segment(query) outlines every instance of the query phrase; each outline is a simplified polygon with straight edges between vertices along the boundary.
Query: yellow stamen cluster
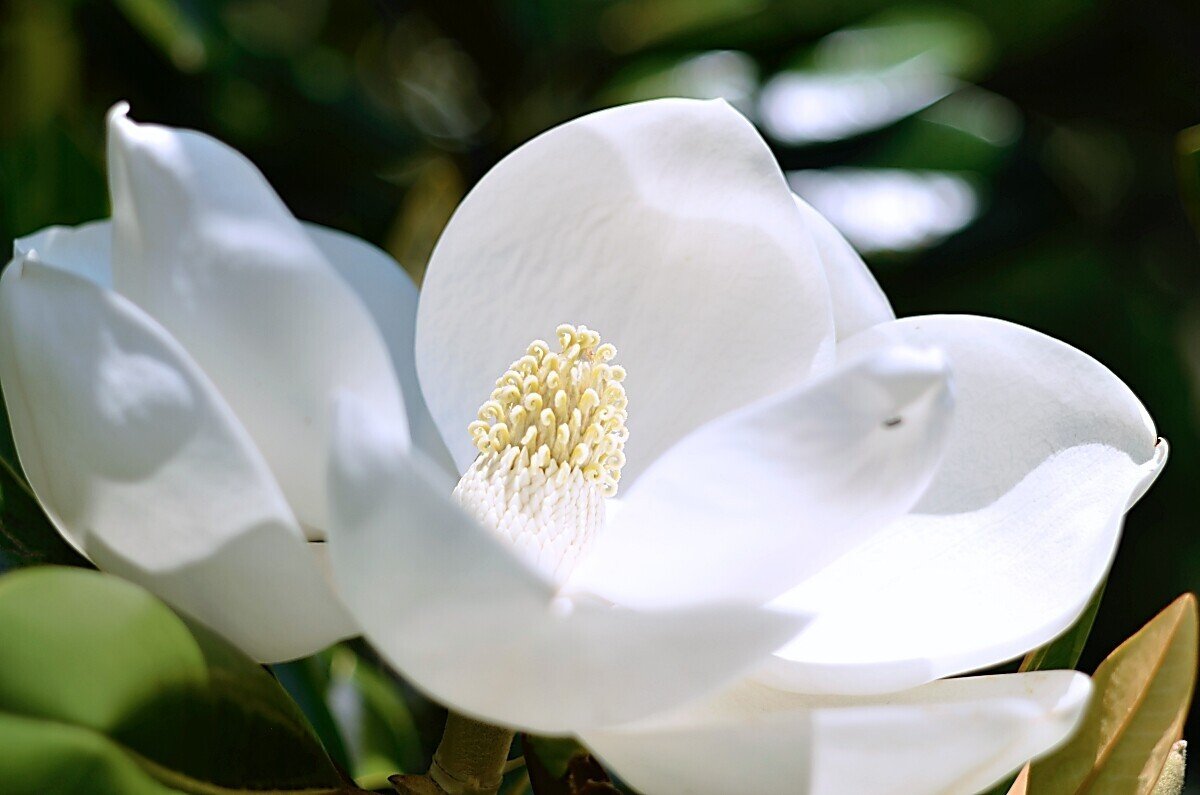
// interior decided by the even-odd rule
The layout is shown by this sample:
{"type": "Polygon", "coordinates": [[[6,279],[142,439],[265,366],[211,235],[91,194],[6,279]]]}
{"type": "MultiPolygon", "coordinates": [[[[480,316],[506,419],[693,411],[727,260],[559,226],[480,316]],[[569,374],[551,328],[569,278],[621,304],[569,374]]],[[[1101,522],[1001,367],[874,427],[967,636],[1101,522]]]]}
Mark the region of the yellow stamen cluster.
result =
{"type": "Polygon", "coordinates": [[[627,400],[622,382],[626,373],[620,366],[609,364],[616,353],[614,345],[600,342],[600,335],[584,326],[562,325],[556,329],[560,350],[555,353],[545,341],[535,340],[523,355],[499,378],[489,400],[484,403],[468,430],[481,453],[500,455],[511,449],[519,451],[515,456],[522,466],[545,470],[555,461],[556,469],[581,472],[587,482],[595,484],[605,497],[615,495],[625,457],[627,400]]]}

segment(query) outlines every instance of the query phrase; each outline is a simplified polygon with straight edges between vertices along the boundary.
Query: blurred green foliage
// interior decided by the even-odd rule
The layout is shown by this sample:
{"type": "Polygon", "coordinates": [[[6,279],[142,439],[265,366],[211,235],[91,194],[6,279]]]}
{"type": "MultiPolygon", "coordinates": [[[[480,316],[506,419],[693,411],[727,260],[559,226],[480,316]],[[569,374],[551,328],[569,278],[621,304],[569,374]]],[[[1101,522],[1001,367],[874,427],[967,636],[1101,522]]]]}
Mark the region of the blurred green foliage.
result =
{"type": "Polygon", "coordinates": [[[156,795],[267,790],[283,795],[290,791],[321,795],[352,792],[352,786],[341,776],[287,694],[266,671],[205,628],[187,624],[145,591],[115,577],[76,568],[35,566],[0,579],[0,635],[29,640],[0,646],[0,785],[6,793],[88,792],[97,795],[156,795]]]}
{"type": "MultiPolygon", "coordinates": [[[[1200,136],[1189,128],[1200,122],[1200,8],[1193,0],[952,0],[916,5],[867,0],[479,0],[340,0],[8,0],[0,5],[0,240],[56,223],[75,223],[106,215],[102,114],[115,100],[130,100],[134,119],[205,129],[248,154],[300,217],[351,231],[385,246],[419,279],[438,233],[464,191],[513,146],[549,126],[602,105],[659,95],[724,96],[763,128],[794,185],[863,249],[899,314],[967,312],[1005,317],[1063,339],[1103,360],[1141,396],[1172,446],[1172,462],[1132,516],[1081,666],[1086,670],[1183,590],[1200,590],[1200,533],[1196,533],[1200,453],[1200,248],[1181,196],[1200,208],[1200,136]]],[[[385,738],[411,729],[393,725],[375,733],[371,752],[407,769],[419,762],[385,738]]],[[[336,687],[337,652],[311,661],[321,693],[336,687]]]]}
{"type": "Polygon", "coordinates": [[[354,648],[351,644],[341,644],[309,658],[272,667],[277,677],[300,705],[337,761],[366,789],[388,788],[388,776],[399,773],[423,773],[428,769],[444,718],[444,711],[397,682],[367,650],[354,648]],[[423,737],[418,724],[423,724],[434,730],[423,737]]]}

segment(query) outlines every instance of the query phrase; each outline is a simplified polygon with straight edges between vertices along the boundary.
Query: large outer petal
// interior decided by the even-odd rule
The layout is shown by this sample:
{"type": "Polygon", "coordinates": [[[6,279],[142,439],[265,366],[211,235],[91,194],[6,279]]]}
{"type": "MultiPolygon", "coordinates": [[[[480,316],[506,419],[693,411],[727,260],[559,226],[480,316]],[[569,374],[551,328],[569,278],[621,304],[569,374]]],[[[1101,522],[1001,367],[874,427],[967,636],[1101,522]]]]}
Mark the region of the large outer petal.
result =
{"type": "Polygon", "coordinates": [[[37,496],[64,536],[102,568],[144,585],[175,606],[197,617],[261,660],[272,661],[307,655],[354,631],[260,454],[213,387],[182,348],[156,323],[125,299],[63,270],[42,265],[31,258],[17,258],[0,279],[0,372],[19,457],[37,496]]]}
{"type": "Polygon", "coordinates": [[[813,575],[851,548],[912,508],[933,477],[950,433],[953,405],[947,365],[938,351],[898,346],[876,351],[796,389],[735,412],[698,429],[664,453],[634,485],[571,579],[570,588],[593,593],[625,606],[660,607],[722,599],[764,603],[813,575]]]}
{"type": "Polygon", "coordinates": [[[814,208],[797,195],[795,200],[810,231],[823,265],[829,288],[836,337],[840,341],[874,325],[896,319],[895,315],[885,294],[859,254],[838,230],[814,208]]]}
{"type": "Polygon", "coordinates": [[[886,698],[824,698],[787,693],[745,682],[708,701],[632,726],[583,733],[583,740],[620,776],[646,795],[685,793],[700,795],[975,795],[1033,757],[1047,752],[1070,736],[1081,718],[1091,690],[1088,678],[1071,670],[939,681],[886,698]]]}
{"type": "Polygon", "coordinates": [[[781,599],[779,603],[817,616],[772,662],[764,676],[773,683],[803,691],[862,693],[897,689],[1013,658],[1061,633],[1078,616],[1107,571],[1117,545],[1124,512],[1160,470],[1166,451],[1140,402],[1118,378],[1093,359],[1063,343],[1014,324],[978,317],[933,316],[904,319],[872,329],[846,342],[846,356],[902,342],[941,346],[953,365],[958,401],[955,424],[941,469],[915,510],[781,599]]]}
{"type": "Polygon", "coordinates": [[[618,361],[626,367],[630,413],[625,480],[630,483],[661,452],[701,423],[801,381],[829,361],[833,334],[827,286],[810,235],[770,151],[749,122],[722,101],[660,100],[615,108],[580,118],[544,133],[513,152],[482,179],[455,212],[435,249],[423,285],[417,325],[417,368],[429,407],[459,467],[465,469],[476,453],[465,430],[497,379],[534,339],[551,339],[559,323],[587,324],[618,347],[618,361]]]}
{"type": "Polygon", "coordinates": [[[399,388],[387,349],[368,312],[253,165],[238,153],[202,133],[134,123],[125,116],[126,107],[118,106],[110,114],[108,155],[113,207],[113,276],[116,289],[153,317],[178,339],[214,382],[264,454],[301,522],[317,537],[325,524],[325,474],[332,395],[341,390],[353,391],[382,411],[404,416],[399,388]]]}
{"type": "Polygon", "coordinates": [[[496,723],[544,733],[559,733],[637,719],[723,685],[763,659],[798,626],[800,620],[757,607],[717,606],[667,612],[638,612],[557,596],[554,585],[521,563],[513,552],[450,500],[451,482],[438,482],[439,471],[421,463],[403,437],[349,398],[339,412],[330,490],[333,500],[329,542],[331,562],[341,592],[367,638],[410,682],[451,708],[496,723]]]}
{"type": "MultiPolygon", "coordinates": [[[[450,467],[449,456],[424,403],[415,369],[414,342],[418,289],[411,279],[395,260],[379,248],[348,233],[305,222],[302,226],[341,277],[354,291],[370,313],[387,346],[403,395],[410,431],[417,445],[445,466],[450,467]]],[[[14,249],[17,256],[36,249],[42,260],[106,287],[112,287],[112,226],[110,220],[99,220],[73,227],[52,226],[15,241],[14,249]]]]}

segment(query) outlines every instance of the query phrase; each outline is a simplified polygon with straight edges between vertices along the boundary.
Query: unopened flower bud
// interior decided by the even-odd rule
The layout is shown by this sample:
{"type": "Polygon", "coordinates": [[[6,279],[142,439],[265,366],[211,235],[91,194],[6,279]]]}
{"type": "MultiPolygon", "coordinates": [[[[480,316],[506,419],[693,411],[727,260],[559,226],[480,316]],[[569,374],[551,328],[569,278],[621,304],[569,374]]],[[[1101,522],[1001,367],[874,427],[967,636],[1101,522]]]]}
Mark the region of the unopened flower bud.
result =
{"type": "Polygon", "coordinates": [[[1183,789],[1185,772],[1187,741],[1179,740],[1171,747],[1162,771],[1151,795],[1180,795],[1183,789]]]}

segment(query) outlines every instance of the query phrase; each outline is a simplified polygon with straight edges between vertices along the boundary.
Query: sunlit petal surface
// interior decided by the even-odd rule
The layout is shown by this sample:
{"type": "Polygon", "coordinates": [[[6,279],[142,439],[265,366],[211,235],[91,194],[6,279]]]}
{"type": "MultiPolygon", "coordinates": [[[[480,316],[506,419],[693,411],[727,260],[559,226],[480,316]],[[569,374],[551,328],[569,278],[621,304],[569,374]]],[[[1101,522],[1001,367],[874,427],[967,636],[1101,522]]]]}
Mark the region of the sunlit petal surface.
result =
{"type": "Polygon", "coordinates": [[[625,383],[632,409],[625,478],[632,482],[661,452],[704,421],[800,382],[830,361],[833,332],[827,287],[812,239],[769,149],[747,120],[722,101],[663,100],[613,108],[563,124],[521,146],[488,173],[459,206],[434,251],[422,289],[417,326],[417,366],[427,403],[461,472],[476,454],[465,431],[498,376],[533,339],[548,339],[561,323],[586,324],[616,346],[628,376],[625,383]]]}
{"type": "Polygon", "coordinates": [[[790,393],[773,398],[700,428],[666,452],[630,490],[569,585],[573,588],[601,595],[619,604],[652,607],[726,601],[764,602],[811,576],[913,506],[924,491],[938,465],[952,426],[953,406],[949,368],[939,352],[902,346],[874,352],[790,393]]]}
{"type": "Polygon", "coordinates": [[[380,420],[356,400],[346,400],[339,411],[337,443],[331,477],[333,523],[330,532],[331,562],[341,593],[372,645],[417,687],[457,711],[502,724],[545,733],[564,733],[636,719],[685,701],[729,681],[764,658],[802,624],[804,619],[749,606],[728,604],[669,611],[615,609],[596,600],[559,596],[556,584],[525,564],[506,544],[464,512],[450,497],[452,483],[410,449],[404,435],[380,420]]]}
{"type": "Polygon", "coordinates": [[[354,632],[263,459],[218,392],[176,341],[159,325],[124,298],[64,270],[38,263],[33,253],[10,264],[0,283],[0,372],[20,458],[33,489],[65,537],[103,569],[132,579],[226,635],[249,653],[267,662],[306,655],[354,632]]]}
{"type": "Polygon", "coordinates": [[[308,534],[318,539],[325,524],[325,474],[332,395],[342,389],[352,390],[384,411],[403,416],[403,404],[390,355],[366,308],[252,164],[239,153],[203,133],[132,122],[121,105],[109,112],[109,173],[113,202],[113,279],[115,288],[169,330],[211,378],[259,446],[308,534]]]}
{"type": "Polygon", "coordinates": [[[1126,509],[1158,474],[1167,453],[1141,403],[1113,373],[1080,351],[1029,329],[996,320],[969,316],[910,317],[874,328],[846,341],[845,354],[853,355],[901,340],[939,346],[952,364],[958,406],[949,445],[937,476],[913,511],[781,599],[780,604],[815,615],[815,620],[776,657],[763,676],[769,681],[804,692],[883,692],[1002,662],[1053,638],[1074,622],[1109,569],[1126,509]]]}

